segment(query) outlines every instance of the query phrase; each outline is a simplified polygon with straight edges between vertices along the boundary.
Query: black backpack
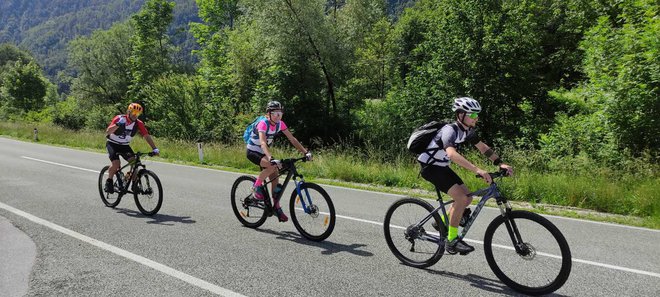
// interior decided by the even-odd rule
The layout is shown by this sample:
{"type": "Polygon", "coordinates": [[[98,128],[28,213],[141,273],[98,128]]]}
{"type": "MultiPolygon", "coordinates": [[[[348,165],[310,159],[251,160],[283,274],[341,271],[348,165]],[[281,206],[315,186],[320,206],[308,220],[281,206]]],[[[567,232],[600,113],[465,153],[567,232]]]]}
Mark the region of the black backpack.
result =
{"type": "Polygon", "coordinates": [[[409,151],[415,154],[420,154],[426,152],[429,144],[436,135],[441,128],[449,123],[449,121],[432,121],[421,126],[414,130],[408,140],[407,147],[409,151]]]}

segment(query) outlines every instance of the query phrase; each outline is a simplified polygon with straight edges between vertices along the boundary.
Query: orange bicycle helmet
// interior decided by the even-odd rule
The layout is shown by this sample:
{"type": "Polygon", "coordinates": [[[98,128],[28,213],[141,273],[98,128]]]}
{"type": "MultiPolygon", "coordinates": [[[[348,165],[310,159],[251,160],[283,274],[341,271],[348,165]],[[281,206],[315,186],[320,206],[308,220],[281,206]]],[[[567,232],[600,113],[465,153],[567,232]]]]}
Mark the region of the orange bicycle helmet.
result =
{"type": "Polygon", "coordinates": [[[136,103],[131,103],[128,107],[127,112],[135,116],[139,116],[143,111],[143,107],[140,104],[136,103]]]}

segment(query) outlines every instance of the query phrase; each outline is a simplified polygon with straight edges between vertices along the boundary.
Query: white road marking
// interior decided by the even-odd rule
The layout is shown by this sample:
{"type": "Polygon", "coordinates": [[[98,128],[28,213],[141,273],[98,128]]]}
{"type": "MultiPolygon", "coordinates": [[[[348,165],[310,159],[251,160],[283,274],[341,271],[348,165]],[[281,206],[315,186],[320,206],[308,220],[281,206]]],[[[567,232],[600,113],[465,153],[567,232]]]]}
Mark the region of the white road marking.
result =
{"type": "MultiPolygon", "coordinates": [[[[575,218],[564,217],[544,214],[543,216],[564,220],[577,221],[586,223],[602,225],[643,231],[660,232],[659,230],[641,227],[632,226],[603,222],[593,221],[575,218]]],[[[245,175],[245,173],[235,172],[217,169],[180,164],[156,161],[152,160],[151,162],[174,166],[178,166],[213,172],[221,172],[236,175],[245,175]]],[[[345,190],[349,190],[388,196],[401,197],[399,198],[408,197],[404,195],[387,193],[386,193],[369,190],[348,188],[320,183],[325,187],[335,188],[345,190]]],[[[22,158],[60,166],[92,172],[100,172],[100,170],[93,170],[49,161],[23,156],[21,156],[22,158]]],[[[495,209],[499,209],[494,207],[484,206],[484,208],[495,209]]],[[[64,149],[74,150],[75,149],[63,148],[64,149]]]]}
{"type": "Polygon", "coordinates": [[[54,162],[38,159],[25,156],[21,156],[21,158],[40,162],[64,167],[74,169],[91,172],[98,173],[101,171],[99,170],[95,170],[78,167],[64,164],[54,162]]]}
{"type": "Polygon", "coordinates": [[[222,296],[230,296],[234,297],[245,296],[240,294],[205,281],[149,259],[92,238],[63,227],[35,216],[0,202],[0,208],[4,209],[15,214],[25,218],[33,222],[64,234],[82,241],[89,244],[149,267],[158,271],[176,278],[195,286],[209,291],[222,296]]]}
{"type": "MultiPolygon", "coordinates": [[[[602,263],[586,260],[573,258],[572,261],[575,262],[617,270],[639,274],[660,278],[660,273],[651,272],[635,269],[613,265],[602,263]]],[[[379,222],[362,219],[339,215],[335,215],[337,217],[360,222],[367,223],[380,226],[383,226],[383,223],[379,222]]],[[[552,258],[561,259],[561,256],[545,253],[537,253],[537,255],[541,255],[552,258]]],[[[475,240],[464,238],[464,240],[469,242],[478,244],[482,245],[485,243],[483,241],[475,240]]],[[[506,249],[514,250],[514,248],[497,244],[493,244],[494,248],[495,247],[506,249]]],[[[390,227],[398,229],[404,230],[407,228],[400,226],[393,225],[390,227]]],[[[435,235],[439,235],[438,233],[430,232],[430,233],[435,235]]]]}
{"type": "MultiPolygon", "coordinates": [[[[660,278],[660,273],[650,272],[636,269],[601,263],[592,261],[573,258],[573,262],[581,263],[617,270],[635,273],[660,278]]],[[[54,165],[86,171],[94,172],[96,173],[100,171],[96,170],[93,170],[59,163],[22,156],[22,158],[54,165]]],[[[566,219],[584,222],[601,224],[610,226],[625,227],[647,231],[660,231],[660,230],[656,230],[608,223],[595,222],[584,220],[570,218],[566,218],[554,216],[549,216],[555,218],[566,219]]],[[[340,215],[336,215],[336,217],[354,221],[376,225],[383,226],[383,223],[374,221],[346,216],[340,215]]],[[[464,240],[466,241],[483,245],[482,241],[473,240],[465,238],[464,240]]],[[[549,257],[558,258],[559,256],[547,254],[541,254],[549,257]]],[[[184,166],[194,168],[198,168],[198,167],[176,164],[171,165],[184,166]]],[[[366,190],[357,190],[359,191],[371,192],[377,194],[383,194],[366,190]]],[[[505,248],[510,248],[506,247],[497,245],[498,247],[505,248]]],[[[398,228],[405,229],[404,227],[396,226],[398,228]]],[[[328,186],[333,187],[340,188],[336,186],[328,186]]],[[[355,190],[357,189],[347,189],[349,190],[355,190]]],[[[170,163],[162,163],[165,164],[172,164],[170,163]]],[[[394,194],[388,194],[395,196],[394,194]]],[[[348,188],[341,188],[344,189],[348,188]]]]}

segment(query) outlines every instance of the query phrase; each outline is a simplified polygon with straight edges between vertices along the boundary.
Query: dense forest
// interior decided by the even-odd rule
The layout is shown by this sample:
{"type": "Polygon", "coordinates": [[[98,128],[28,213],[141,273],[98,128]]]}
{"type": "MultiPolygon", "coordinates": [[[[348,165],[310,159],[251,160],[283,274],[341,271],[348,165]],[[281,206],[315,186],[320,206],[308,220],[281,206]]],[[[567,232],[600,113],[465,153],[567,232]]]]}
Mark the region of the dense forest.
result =
{"type": "Polygon", "coordinates": [[[540,170],[555,170],[576,157],[614,168],[637,162],[657,163],[659,142],[660,42],[660,7],[656,0],[547,0],[513,1],[427,0],[407,1],[363,0],[319,0],[75,1],[13,1],[3,1],[1,39],[8,42],[0,46],[0,120],[48,121],[71,129],[103,129],[112,115],[122,111],[130,101],[140,101],[146,108],[144,119],[155,136],[175,139],[212,141],[228,144],[240,143],[243,129],[273,99],[285,103],[285,120],[299,139],[317,148],[343,144],[386,161],[407,156],[404,143],[412,129],[432,119],[452,118],[450,104],[456,96],[472,96],[485,107],[479,119],[480,135],[503,151],[527,155],[540,170]],[[181,41],[181,35],[193,36],[194,46],[181,41]],[[63,46],[66,57],[51,54],[63,46]]]}

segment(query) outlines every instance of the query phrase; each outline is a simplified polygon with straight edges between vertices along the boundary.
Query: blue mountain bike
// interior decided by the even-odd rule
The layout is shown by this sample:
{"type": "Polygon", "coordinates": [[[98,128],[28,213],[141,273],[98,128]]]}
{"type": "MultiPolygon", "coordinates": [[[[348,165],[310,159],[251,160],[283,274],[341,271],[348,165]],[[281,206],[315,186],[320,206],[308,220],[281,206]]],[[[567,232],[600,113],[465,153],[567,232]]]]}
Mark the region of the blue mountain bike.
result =
{"type": "MultiPolygon", "coordinates": [[[[565,238],[558,228],[544,217],[528,211],[512,210],[509,202],[501,194],[494,179],[506,176],[506,170],[490,174],[494,181],[488,187],[469,194],[473,196],[482,196],[471,217],[467,208],[461,224],[463,228],[458,238],[463,239],[476,219],[488,199],[495,199],[501,213],[490,223],[485,232],[483,246],[487,262],[494,274],[506,285],[519,292],[531,295],[541,295],[551,293],[563,286],[569,276],[572,264],[570,248],[565,238]]],[[[391,251],[403,264],[420,268],[431,266],[438,262],[444,254],[448,225],[443,222],[450,222],[445,207],[454,201],[442,202],[441,192],[437,190],[439,205],[436,209],[424,200],[413,198],[403,198],[393,203],[387,211],[384,222],[384,231],[387,244],[391,251]]]]}
{"type": "MultiPolygon", "coordinates": [[[[295,186],[289,201],[291,220],[302,236],[313,241],[321,241],[326,239],[333,231],[336,219],[334,206],[327,192],[317,184],[305,182],[303,176],[298,173],[295,163],[301,161],[306,161],[306,157],[295,159],[285,159],[280,161],[280,176],[286,174],[286,178],[282,184],[277,199],[281,198],[289,182],[293,178],[295,186]]],[[[256,178],[252,176],[241,176],[234,182],[231,192],[231,203],[233,211],[239,221],[244,225],[251,228],[257,228],[263,224],[267,218],[275,213],[271,201],[269,190],[270,181],[264,183],[266,191],[266,199],[262,200],[255,199],[253,195],[256,178]]]]}

